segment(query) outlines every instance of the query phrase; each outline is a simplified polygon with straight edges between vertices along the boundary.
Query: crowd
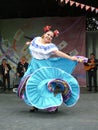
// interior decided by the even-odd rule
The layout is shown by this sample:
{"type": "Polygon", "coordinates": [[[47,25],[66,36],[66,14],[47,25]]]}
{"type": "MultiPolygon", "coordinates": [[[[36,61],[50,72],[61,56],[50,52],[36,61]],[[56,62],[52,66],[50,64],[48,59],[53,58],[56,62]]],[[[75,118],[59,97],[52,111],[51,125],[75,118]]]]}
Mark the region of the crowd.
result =
{"type": "MultiPolygon", "coordinates": [[[[11,66],[8,62],[6,58],[2,59],[0,66],[0,85],[2,89],[2,92],[11,91],[11,90],[14,86],[11,87],[11,82],[10,84],[11,78],[10,71],[12,70],[11,66]]],[[[28,63],[25,56],[22,56],[17,64],[15,76],[16,76],[15,79],[18,78],[18,79],[17,88],[18,86],[18,82],[19,84],[20,80],[24,74],[28,67],[28,63]]]]}

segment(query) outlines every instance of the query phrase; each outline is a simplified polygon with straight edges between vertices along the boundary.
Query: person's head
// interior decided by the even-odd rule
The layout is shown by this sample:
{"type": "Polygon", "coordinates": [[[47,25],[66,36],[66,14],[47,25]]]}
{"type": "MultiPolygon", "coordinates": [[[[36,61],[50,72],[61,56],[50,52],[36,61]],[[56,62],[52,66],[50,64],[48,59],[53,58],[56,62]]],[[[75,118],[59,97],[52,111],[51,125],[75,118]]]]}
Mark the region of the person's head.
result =
{"type": "Polygon", "coordinates": [[[93,53],[91,53],[90,56],[91,58],[95,58],[95,54],[93,53]]]}
{"type": "Polygon", "coordinates": [[[24,56],[22,56],[20,60],[21,63],[25,63],[26,61],[26,57],[24,56]]]}
{"type": "Polygon", "coordinates": [[[45,27],[44,28],[44,33],[42,37],[46,43],[50,43],[55,36],[56,38],[59,34],[59,31],[58,30],[54,30],[54,32],[51,28],[51,26],[47,26],[45,27]]]}
{"type": "Polygon", "coordinates": [[[2,64],[4,64],[4,65],[7,63],[7,59],[5,58],[3,59],[2,60],[2,64]]]}

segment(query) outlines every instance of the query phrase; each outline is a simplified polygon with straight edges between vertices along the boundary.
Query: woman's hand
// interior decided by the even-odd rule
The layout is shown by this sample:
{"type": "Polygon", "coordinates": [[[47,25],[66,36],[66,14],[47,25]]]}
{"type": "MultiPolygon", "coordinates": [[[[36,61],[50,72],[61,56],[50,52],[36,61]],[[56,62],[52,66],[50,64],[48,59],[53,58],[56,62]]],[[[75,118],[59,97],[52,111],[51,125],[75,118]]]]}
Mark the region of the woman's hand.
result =
{"type": "Polygon", "coordinates": [[[81,58],[75,57],[77,56],[72,56],[72,60],[74,60],[78,62],[82,62],[85,61],[81,58]]]}
{"type": "Polygon", "coordinates": [[[26,45],[30,45],[32,43],[30,42],[26,42],[26,45]]]}
{"type": "Polygon", "coordinates": [[[72,56],[71,59],[77,61],[78,61],[78,58],[74,56],[72,56]]]}
{"type": "Polygon", "coordinates": [[[18,78],[20,75],[18,72],[17,74],[18,78]]]}

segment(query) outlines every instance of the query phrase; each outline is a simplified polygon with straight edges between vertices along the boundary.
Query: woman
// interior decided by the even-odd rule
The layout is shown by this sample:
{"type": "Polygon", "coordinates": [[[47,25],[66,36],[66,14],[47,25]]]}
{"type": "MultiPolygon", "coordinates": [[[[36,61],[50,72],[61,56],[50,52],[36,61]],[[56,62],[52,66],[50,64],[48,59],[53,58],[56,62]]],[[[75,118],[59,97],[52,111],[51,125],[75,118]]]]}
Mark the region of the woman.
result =
{"type": "Polygon", "coordinates": [[[27,70],[24,75],[20,83],[18,90],[18,96],[22,98],[28,105],[33,106],[34,106],[31,110],[31,111],[35,111],[39,109],[46,109],[50,112],[59,110],[57,108],[64,102],[66,105],[71,106],[76,103],[79,97],[79,86],[75,78],[70,75],[73,71],[78,62],[80,62],[80,59],[74,56],[70,56],[65,53],[62,52],[58,49],[56,45],[52,43],[53,38],[55,38],[59,35],[59,31],[57,30],[53,31],[51,30],[51,26],[47,26],[45,27],[44,28],[44,34],[40,37],[36,37],[30,42],[25,43],[28,45],[29,45],[29,49],[32,56],[33,57],[29,65],[27,70]],[[77,89],[74,96],[73,96],[72,91],[74,91],[74,88],[77,89]],[[56,58],[50,58],[54,55],[58,57],[56,58]],[[71,100],[67,101],[71,96],[71,100]],[[72,81],[73,83],[73,88],[71,88],[72,86],[72,81]],[[76,98],[74,99],[73,97],[74,97],[76,98]]]}
{"type": "Polygon", "coordinates": [[[28,67],[28,63],[26,57],[24,56],[23,55],[20,59],[20,60],[17,65],[16,72],[16,76],[15,83],[16,83],[13,89],[13,92],[17,92],[17,88],[21,79],[26,71],[28,67]]]}
{"type": "Polygon", "coordinates": [[[18,63],[16,71],[17,71],[17,76],[20,78],[22,78],[24,74],[28,67],[28,63],[25,56],[22,56],[19,62],[18,63]]]}

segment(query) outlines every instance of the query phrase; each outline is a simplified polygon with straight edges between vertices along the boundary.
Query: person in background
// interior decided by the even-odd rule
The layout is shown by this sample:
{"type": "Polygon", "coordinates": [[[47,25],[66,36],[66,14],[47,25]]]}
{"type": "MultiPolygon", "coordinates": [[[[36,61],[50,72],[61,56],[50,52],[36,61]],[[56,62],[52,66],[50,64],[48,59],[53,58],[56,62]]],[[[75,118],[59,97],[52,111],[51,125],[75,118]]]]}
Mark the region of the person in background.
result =
{"type": "Polygon", "coordinates": [[[3,87],[2,78],[1,68],[1,64],[0,67],[0,93],[3,89],[3,87]]]}
{"type": "Polygon", "coordinates": [[[21,60],[18,62],[17,68],[16,72],[17,70],[17,76],[20,78],[22,78],[28,67],[28,63],[25,56],[23,56],[19,59],[21,60]]]}
{"type": "Polygon", "coordinates": [[[19,84],[21,79],[24,75],[24,74],[26,71],[28,67],[28,63],[26,57],[24,56],[23,55],[20,59],[20,60],[17,65],[16,72],[16,77],[14,83],[14,85],[13,92],[17,93],[17,88],[19,84]]]}
{"type": "Polygon", "coordinates": [[[93,85],[94,83],[94,91],[97,92],[97,69],[98,63],[98,59],[95,58],[95,54],[93,53],[91,53],[90,56],[90,58],[89,58],[87,63],[84,63],[85,69],[87,71],[88,77],[88,91],[92,91],[93,85]]]}
{"type": "Polygon", "coordinates": [[[26,71],[28,67],[28,63],[26,57],[24,56],[23,55],[20,59],[20,60],[17,65],[16,72],[16,78],[14,82],[15,82],[14,85],[13,92],[17,93],[17,88],[19,84],[21,79],[24,75],[24,74],[26,71]]]}
{"type": "Polygon", "coordinates": [[[10,90],[10,74],[11,66],[8,64],[6,59],[4,59],[6,58],[2,59],[1,70],[2,77],[3,85],[3,90],[6,91],[6,89],[10,90]]]}

